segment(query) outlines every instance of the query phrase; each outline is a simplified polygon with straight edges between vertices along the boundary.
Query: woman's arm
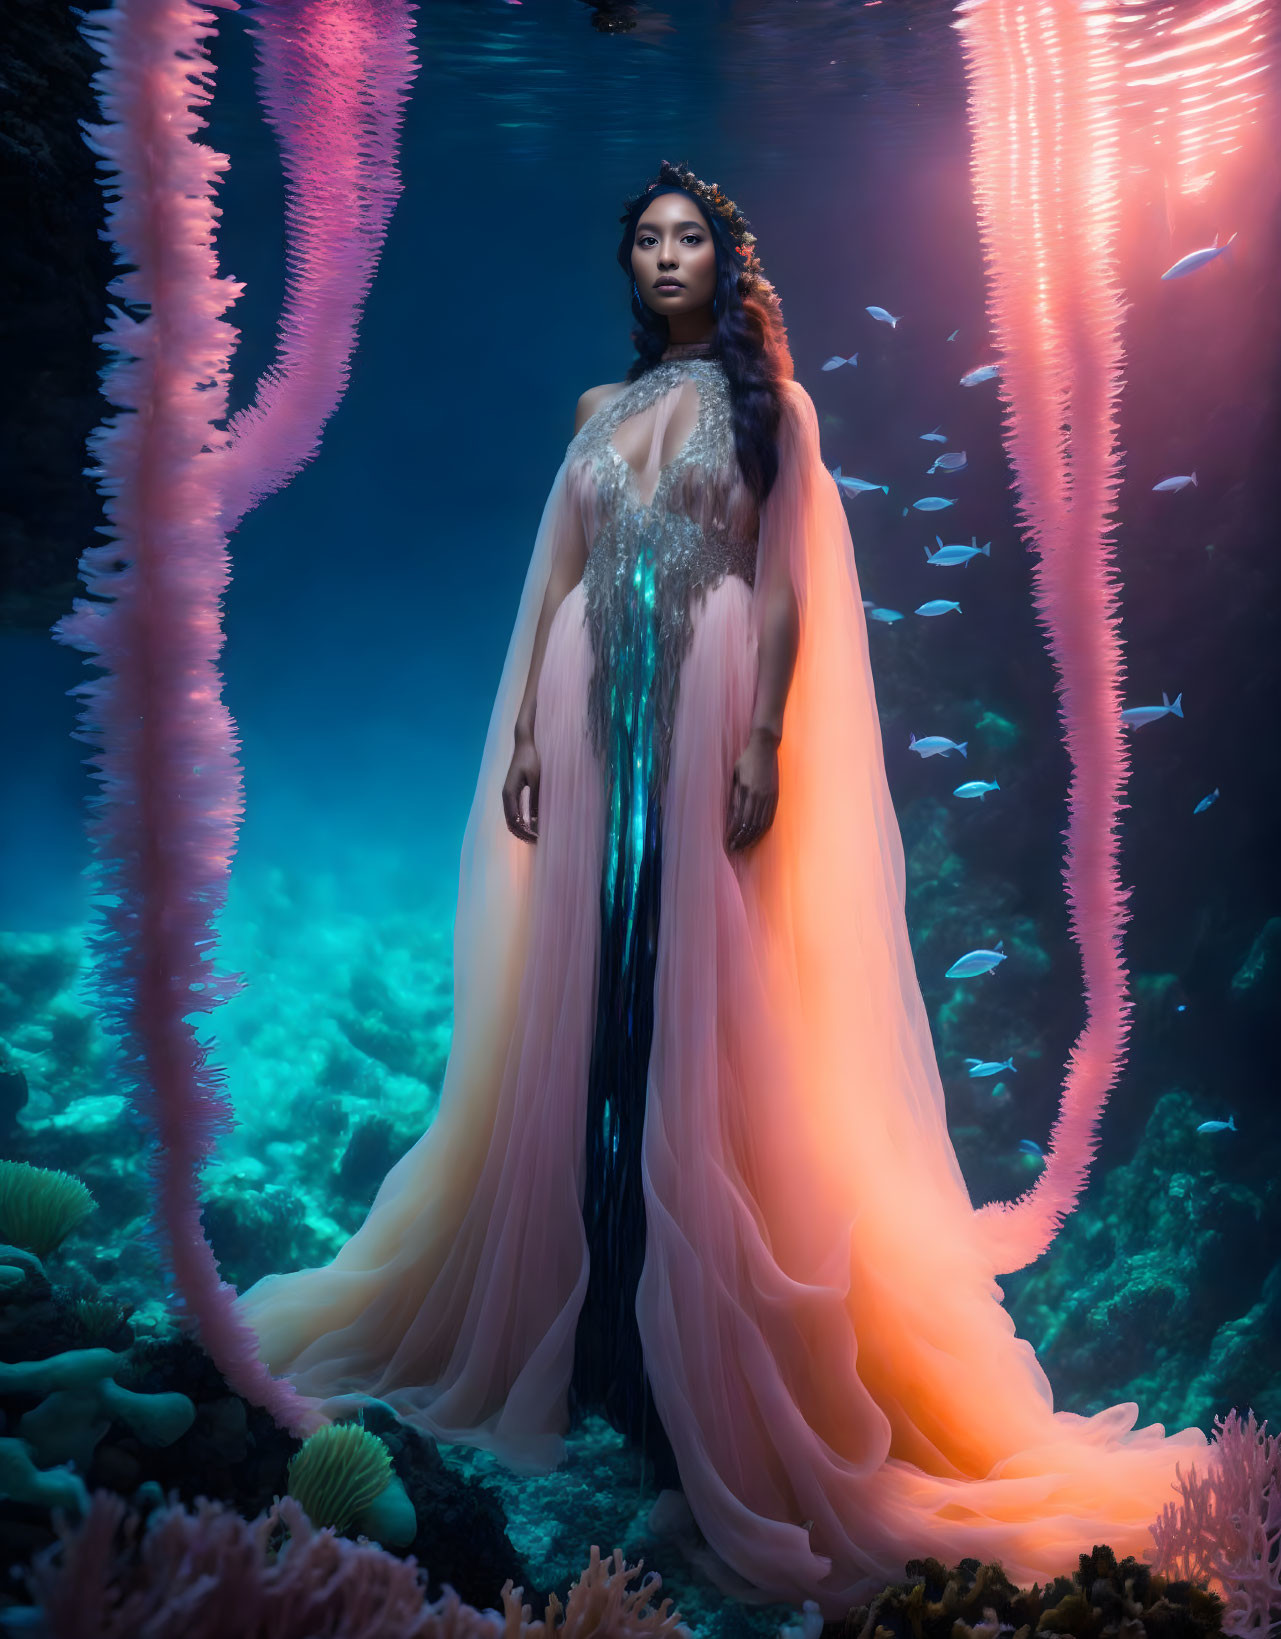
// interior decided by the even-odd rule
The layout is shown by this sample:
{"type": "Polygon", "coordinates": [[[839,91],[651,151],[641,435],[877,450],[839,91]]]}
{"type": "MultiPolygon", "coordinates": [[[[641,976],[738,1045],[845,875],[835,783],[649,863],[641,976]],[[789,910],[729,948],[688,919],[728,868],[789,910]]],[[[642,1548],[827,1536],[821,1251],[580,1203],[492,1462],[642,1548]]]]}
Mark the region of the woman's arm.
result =
{"type": "MultiPolygon", "coordinates": [[[[564,598],[582,578],[588,554],[588,548],[580,518],[575,518],[573,536],[562,544],[552,565],[533,645],[528,678],[515,724],[515,739],[518,744],[533,739],[537,690],[549,632],[556,613],[564,598]]],[[[574,428],[575,436],[599,402],[599,396],[612,390],[608,385],[587,390],[579,397],[574,428]]]]}
{"type": "Polygon", "coordinates": [[[778,750],[781,741],[786,703],[799,650],[800,612],[787,552],[778,549],[783,543],[779,540],[758,566],[755,598],[761,611],[758,638],[758,676],[748,741],[736,762],[727,813],[725,842],[728,850],[737,851],[751,846],[772,826],[779,795],[778,750]]]}
{"type": "MultiPolygon", "coordinates": [[[[588,547],[580,519],[575,518],[573,537],[563,543],[551,570],[533,646],[529,675],[515,725],[515,738],[518,744],[525,740],[532,741],[536,709],[537,688],[549,632],[556,613],[564,598],[582,578],[588,554],[588,547]]],[[[574,429],[575,436],[597,408],[626,384],[610,383],[586,390],[578,400],[574,429]]]]}
{"type": "Polygon", "coordinates": [[[799,646],[799,606],[789,573],[776,574],[762,592],[763,602],[758,651],[758,678],[751,726],[747,743],[735,765],[726,821],[725,846],[732,852],[752,846],[772,825],[779,795],[778,754],[786,703],[799,646]]]}
{"type": "Polygon", "coordinates": [[[786,702],[794,671],[799,641],[799,606],[790,576],[782,574],[774,577],[764,592],[758,659],[758,677],[750,738],[766,740],[775,747],[780,743],[786,702]]]}
{"type": "Polygon", "coordinates": [[[534,641],[527,683],[515,723],[514,737],[517,743],[533,740],[538,684],[550,629],[556,613],[565,597],[582,578],[587,556],[585,543],[580,553],[577,539],[568,544],[569,549],[559,553],[551,569],[534,641]]]}

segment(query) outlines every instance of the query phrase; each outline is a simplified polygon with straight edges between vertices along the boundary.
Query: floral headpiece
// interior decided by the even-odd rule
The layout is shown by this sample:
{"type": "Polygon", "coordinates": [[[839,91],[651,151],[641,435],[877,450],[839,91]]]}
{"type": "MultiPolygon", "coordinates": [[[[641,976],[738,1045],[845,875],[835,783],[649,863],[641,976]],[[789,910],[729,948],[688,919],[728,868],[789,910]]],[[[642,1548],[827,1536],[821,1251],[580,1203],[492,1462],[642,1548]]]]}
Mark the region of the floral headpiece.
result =
{"type": "Polygon", "coordinates": [[[627,200],[620,222],[626,224],[632,214],[656,188],[666,185],[680,188],[695,198],[708,216],[717,215],[724,220],[736,242],[734,248],[742,263],[738,283],[740,294],[773,294],[773,288],[767,280],[755,251],[756,237],[749,229],[748,221],[736,204],[713,182],[702,182],[688,166],[674,164],[664,159],[660,164],[659,173],[641,192],[627,200]]]}

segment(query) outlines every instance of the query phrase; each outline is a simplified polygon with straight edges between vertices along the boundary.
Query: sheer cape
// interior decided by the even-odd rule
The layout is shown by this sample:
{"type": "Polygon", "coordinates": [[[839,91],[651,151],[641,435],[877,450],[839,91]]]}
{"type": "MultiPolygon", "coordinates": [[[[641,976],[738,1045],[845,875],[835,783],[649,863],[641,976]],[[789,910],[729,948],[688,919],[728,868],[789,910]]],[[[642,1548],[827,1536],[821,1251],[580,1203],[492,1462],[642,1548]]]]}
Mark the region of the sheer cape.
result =
{"type": "MultiPolygon", "coordinates": [[[[647,1371],[694,1516],[716,1553],[765,1593],[840,1615],[922,1554],[1000,1558],[1018,1583],[1068,1572],[1096,1540],[1144,1557],[1176,1472],[1208,1445],[1200,1429],[1137,1428],[1133,1401],[1086,1418],[1054,1410],[1050,1383],[1002,1304],[994,1242],[972,1204],[948,1133],[943,1092],[906,932],[902,842],[887,786],[863,610],[844,505],[821,460],[815,408],[799,383],[784,382],[779,477],[761,512],[755,590],[729,576],[708,600],[682,672],[664,820],[661,937],[644,1145],[647,1246],[636,1306],[647,1371]],[[791,574],[802,630],[779,753],[780,796],[774,823],[755,848],[731,856],[722,845],[727,784],[750,725],[762,617],[773,575],[791,574]]],[[[238,1300],[269,1364],[339,1413],[351,1394],[376,1394],[431,1434],[491,1449],[517,1471],[540,1472],[563,1460],[574,1326],[587,1280],[581,1202],[581,1088],[592,985],[600,829],[597,770],[582,730],[589,657],[578,587],[557,612],[540,681],[537,734],[545,768],[538,845],[521,844],[505,828],[500,795],[544,592],[555,556],[581,522],[565,458],[544,507],[490,721],[462,851],[454,940],[454,1036],[438,1114],[427,1133],[385,1178],[365,1223],[325,1268],[267,1277],[238,1300]]]]}

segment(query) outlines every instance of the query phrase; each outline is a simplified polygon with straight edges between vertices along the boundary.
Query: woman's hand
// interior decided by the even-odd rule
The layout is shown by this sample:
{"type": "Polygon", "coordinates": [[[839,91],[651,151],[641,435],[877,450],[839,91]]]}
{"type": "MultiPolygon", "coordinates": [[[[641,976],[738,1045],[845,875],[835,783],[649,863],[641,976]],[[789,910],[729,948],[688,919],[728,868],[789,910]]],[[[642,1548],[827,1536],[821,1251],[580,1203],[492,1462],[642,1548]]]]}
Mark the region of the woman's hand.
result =
{"type": "Polygon", "coordinates": [[[518,839],[529,842],[537,842],[537,830],[540,772],[540,761],[532,734],[518,734],[515,747],[502,791],[504,814],[508,828],[518,839]],[[520,803],[521,793],[525,786],[529,786],[530,798],[529,807],[531,824],[527,826],[521,814],[520,803]]]}
{"type": "Polygon", "coordinates": [[[773,821],[778,801],[777,742],[770,736],[753,731],[747,746],[735,764],[727,821],[726,848],[731,851],[744,849],[758,841],[773,821]]]}

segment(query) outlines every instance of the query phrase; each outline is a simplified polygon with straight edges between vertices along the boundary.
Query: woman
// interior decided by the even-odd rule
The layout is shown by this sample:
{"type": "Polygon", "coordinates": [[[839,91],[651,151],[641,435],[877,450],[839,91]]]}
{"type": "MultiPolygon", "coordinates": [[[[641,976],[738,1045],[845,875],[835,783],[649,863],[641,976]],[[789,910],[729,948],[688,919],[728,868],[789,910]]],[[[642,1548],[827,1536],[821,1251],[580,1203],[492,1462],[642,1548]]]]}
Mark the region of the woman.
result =
{"type": "Polygon", "coordinates": [[[1096,1540],[1144,1557],[1176,1472],[1209,1444],[1201,1430],[1136,1429],[1133,1402],[1087,1417],[1054,1411],[1050,1384],[1002,1305],[996,1244],[973,1209],[947,1130],[943,1095],[906,932],[902,846],[888,791],[852,545],[839,496],[821,461],[815,408],[792,374],[777,297],[762,275],[744,217],[716,188],[669,164],[625,209],[619,262],[632,274],[638,358],[625,383],[589,391],[544,511],[491,720],[464,844],[455,930],[455,1030],[437,1119],[383,1182],[365,1223],[327,1267],[267,1277],[239,1300],[268,1364],[335,1413],[371,1394],[438,1438],[489,1448],[519,1472],[545,1471],[565,1458],[565,1435],[586,1409],[600,1409],[653,1457],[658,1484],[679,1485],[715,1553],[766,1595],[840,1614],[921,1556],[998,1558],[1021,1584],[1069,1571],[1096,1540]]]}

